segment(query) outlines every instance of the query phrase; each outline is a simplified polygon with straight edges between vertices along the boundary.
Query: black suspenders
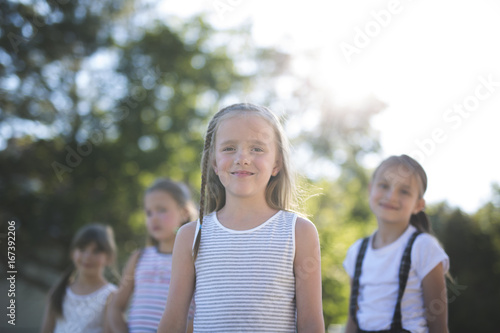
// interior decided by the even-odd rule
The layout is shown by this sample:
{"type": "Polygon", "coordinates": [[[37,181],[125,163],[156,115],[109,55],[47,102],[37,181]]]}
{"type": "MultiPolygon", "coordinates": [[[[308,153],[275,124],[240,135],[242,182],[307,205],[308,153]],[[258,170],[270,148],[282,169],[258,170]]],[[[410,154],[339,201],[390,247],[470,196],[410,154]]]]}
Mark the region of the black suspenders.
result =
{"type": "MultiPolygon", "coordinates": [[[[416,230],[410,237],[408,241],[402,257],[399,272],[399,289],[392,322],[390,330],[376,331],[381,333],[385,332],[390,333],[409,332],[402,328],[401,308],[401,302],[406,286],[411,265],[411,249],[416,238],[421,232],[416,230]]],[[[369,237],[365,237],[362,242],[357,256],[355,270],[351,290],[349,312],[355,323],[358,328],[358,332],[368,332],[359,329],[356,312],[357,312],[357,300],[359,292],[359,280],[361,273],[362,264],[369,241],[369,237]]]]}

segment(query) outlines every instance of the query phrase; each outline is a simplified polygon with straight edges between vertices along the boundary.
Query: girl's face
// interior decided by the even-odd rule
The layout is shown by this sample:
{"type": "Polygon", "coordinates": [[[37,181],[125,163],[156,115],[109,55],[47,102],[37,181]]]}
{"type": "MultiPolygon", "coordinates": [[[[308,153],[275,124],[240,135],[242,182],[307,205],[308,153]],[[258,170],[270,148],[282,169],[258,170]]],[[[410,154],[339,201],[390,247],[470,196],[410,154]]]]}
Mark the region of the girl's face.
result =
{"type": "Polygon", "coordinates": [[[72,251],[71,258],[79,274],[96,277],[102,274],[105,268],[110,262],[110,258],[108,254],[103,251],[98,249],[97,244],[92,242],[82,248],[77,248],[72,251]]]}
{"type": "Polygon", "coordinates": [[[159,242],[173,240],[177,230],[188,217],[187,210],[180,207],[170,194],[164,191],[158,190],[146,194],[144,202],[146,217],[146,224],[149,235],[159,242]]]}
{"type": "Polygon", "coordinates": [[[253,198],[265,199],[265,190],[271,176],[275,176],[279,172],[281,163],[277,151],[276,137],[272,126],[260,116],[246,113],[222,120],[217,130],[215,144],[215,154],[213,164],[214,171],[218,176],[226,191],[226,197],[253,198]]]}
{"type": "Polygon", "coordinates": [[[369,197],[370,207],[376,216],[379,223],[401,223],[408,224],[410,219],[411,215],[420,212],[425,206],[425,202],[420,196],[420,187],[417,177],[413,174],[402,172],[403,169],[397,165],[394,165],[383,168],[378,171],[369,187],[369,197]]]}

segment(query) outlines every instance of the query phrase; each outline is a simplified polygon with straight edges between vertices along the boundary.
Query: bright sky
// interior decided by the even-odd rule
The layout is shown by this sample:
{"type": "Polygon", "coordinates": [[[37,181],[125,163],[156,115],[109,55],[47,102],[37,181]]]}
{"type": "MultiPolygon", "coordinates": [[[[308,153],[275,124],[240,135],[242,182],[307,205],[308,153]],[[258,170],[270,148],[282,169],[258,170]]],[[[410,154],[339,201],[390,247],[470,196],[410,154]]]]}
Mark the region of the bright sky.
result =
{"type": "Polygon", "coordinates": [[[389,106],[373,122],[373,126],[380,131],[384,158],[390,155],[406,153],[418,159],[427,171],[429,183],[426,199],[430,203],[444,200],[469,212],[473,212],[491,197],[491,182],[500,182],[500,157],[495,143],[500,143],[500,43],[497,38],[500,27],[500,2],[495,0],[459,1],[446,0],[436,1],[386,0],[331,1],[318,0],[296,1],[232,0],[191,0],[183,8],[179,2],[167,1],[163,8],[168,14],[189,15],[201,10],[206,12],[212,24],[222,29],[234,28],[249,20],[253,22],[253,35],[258,44],[265,46],[281,46],[298,53],[313,49],[317,50],[319,58],[311,74],[330,88],[338,103],[348,103],[372,94],[389,106]]]}

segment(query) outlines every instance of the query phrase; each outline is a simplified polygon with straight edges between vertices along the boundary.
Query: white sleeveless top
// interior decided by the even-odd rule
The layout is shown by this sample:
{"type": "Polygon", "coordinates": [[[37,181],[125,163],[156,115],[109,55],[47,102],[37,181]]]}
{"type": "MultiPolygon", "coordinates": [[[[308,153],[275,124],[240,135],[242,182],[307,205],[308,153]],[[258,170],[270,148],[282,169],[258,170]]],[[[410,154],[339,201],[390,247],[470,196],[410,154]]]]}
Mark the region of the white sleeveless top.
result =
{"type": "Polygon", "coordinates": [[[239,231],[226,228],[218,220],[215,212],[205,217],[203,222],[199,252],[195,263],[196,279],[195,299],[196,309],[194,320],[194,332],[296,332],[296,311],[294,265],[295,245],[295,226],[297,214],[280,210],[267,221],[253,229],[239,231]]]}
{"type": "Polygon", "coordinates": [[[103,331],[104,319],[104,309],[109,295],[118,289],[114,284],[108,283],[96,291],[86,295],[78,295],[73,292],[67,287],[63,302],[63,317],[57,319],[54,333],[100,333],[103,331]]]}

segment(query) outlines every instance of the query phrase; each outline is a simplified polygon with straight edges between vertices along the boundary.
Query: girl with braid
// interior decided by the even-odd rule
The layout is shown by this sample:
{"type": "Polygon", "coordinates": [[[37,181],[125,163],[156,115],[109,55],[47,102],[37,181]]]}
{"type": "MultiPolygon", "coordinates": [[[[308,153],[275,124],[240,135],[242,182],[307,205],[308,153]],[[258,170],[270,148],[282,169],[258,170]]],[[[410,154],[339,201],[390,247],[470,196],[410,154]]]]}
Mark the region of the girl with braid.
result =
{"type": "Polygon", "coordinates": [[[345,333],[382,332],[447,333],[447,303],[445,275],[449,268],[449,259],[435,237],[431,236],[429,220],[423,210],[425,205],[423,195],[427,186],[426,173],[418,162],[406,155],[390,157],[382,162],[375,171],[369,189],[369,200],[371,209],[377,218],[378,230],[371,236],[356,242],[349,249],[343,265],[351,278],[350,314],[345,333]]]}
{"type": "Polygon", "coordinates": [[[244,103],[224,108],[214,115],[208,126],[202,160],[202,183],[199,221],[184,225],[179,231],[174,246],[171,283],[166,307],[158,332],[185,332],[190,300],[194,293],[196,308],[194,319],[194,332],[324,332],[324,324],[322,315],[320,253],[318,234],[315,227],[311,222],[291,211],[296,199],[294,181],[290,167],[288,141],[277,117],[268,108],[244,103]]]}

